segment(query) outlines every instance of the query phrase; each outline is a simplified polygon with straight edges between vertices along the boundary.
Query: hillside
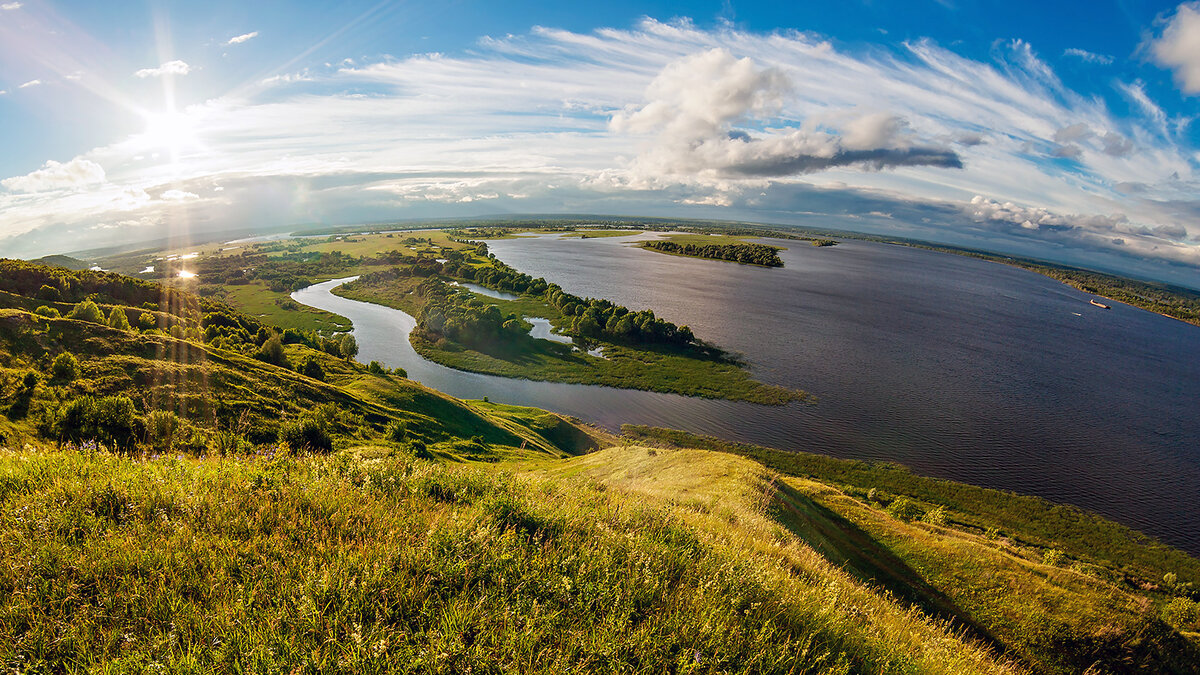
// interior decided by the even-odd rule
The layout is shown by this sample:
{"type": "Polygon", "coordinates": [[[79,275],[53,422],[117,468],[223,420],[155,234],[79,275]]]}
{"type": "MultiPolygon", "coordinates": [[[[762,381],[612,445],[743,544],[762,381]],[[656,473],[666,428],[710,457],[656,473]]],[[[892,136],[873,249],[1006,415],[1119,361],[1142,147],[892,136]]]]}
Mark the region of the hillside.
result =
{"type": "Polygon", "coordinates": [[[668,431],[631,427],[623,440],[544,411],[447,397],[377,366],[356,363],[353,340],[270,326],[211,300],[118,275],[0,261],[0,600],[0,659],[17,671],[362,672],[663,672],[948,673],[1197,672],[1196,560],[1100,519],[1050,504],[869,465],[732,444],[668,431]]]}

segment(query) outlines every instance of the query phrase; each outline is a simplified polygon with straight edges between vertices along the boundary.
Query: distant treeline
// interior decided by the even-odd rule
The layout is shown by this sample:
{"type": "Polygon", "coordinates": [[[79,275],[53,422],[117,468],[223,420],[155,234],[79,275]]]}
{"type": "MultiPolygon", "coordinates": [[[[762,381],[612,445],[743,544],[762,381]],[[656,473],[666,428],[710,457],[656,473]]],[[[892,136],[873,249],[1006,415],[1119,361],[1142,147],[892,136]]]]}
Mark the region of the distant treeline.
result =
{"type": "Polygon", "coordinates": [[[779,248],[760,244],[749,243],[739,244],[681,244],[669,241],[652,241],[644,243],[643,247],[665,253],[701,258],[722,260],[771,267],[783,267],[783,261],[778,255],[779,248]]]}

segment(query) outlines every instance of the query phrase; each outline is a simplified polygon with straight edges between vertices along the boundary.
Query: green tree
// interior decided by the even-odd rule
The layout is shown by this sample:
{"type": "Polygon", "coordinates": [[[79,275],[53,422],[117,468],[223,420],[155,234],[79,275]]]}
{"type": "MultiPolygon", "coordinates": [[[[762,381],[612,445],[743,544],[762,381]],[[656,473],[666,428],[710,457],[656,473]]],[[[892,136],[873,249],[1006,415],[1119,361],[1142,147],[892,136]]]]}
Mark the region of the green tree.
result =
{"type": "Polygon", "coordinates": [[[146,312],[140,314],[138,320],[139,328],[143,330],[148,330],[153,329],[157,326],[157,322],[153,314],[146,312]]]}
{"type": "Polygon", "coordinates": [[[116,450],[129,450],[134,447],[139,421],[132,401],[125,396],[101,397],[79,397],[60,409],[55,428],[58,440],[74,442],[96,441],[116,450]]]}
{"type": "Polygon", "coordinates": [[[310,356],[304,362],[300,370],[301,374],[319,381],[325,381],[326,374],[318,361],[314,358],[310,356]]]}
{"type": "Polygon", "coordinates": [[[56,287],[44,284],[39,289],[36,296],[40,299],[52,301],[61,301],[61,291],[56,287]]]}
{"type": "Polygon", "coordinates": [[[43,305],[38,307],[34,311],[34,313],[45,318],[60,318],[61,316],[60,312],[55,308],[43,305]]]}
{"type": "Polygon", "coordinates": [[[368,371],[373,374],[380,375],[386,374],[386,369],[377,361],[374,360],[369,363],[368,367],[368,371]]]}
{"type": "Polygon", "coordinates": [[[52,375],[55,379],[63,381],[73,381],[79,377],[81,371],[79,363],[75,356],[70,352],[63,352],[56,357],[52,363],[51,370],[52,375]]]}
{"type": "Polygon", "coordinates": [[[105,323],[105,318],[102,312],[95,302],[90,300],[86,300],[77,304],[72,310],[68,316],[69,318],[101,324],[105,323]]]}
{"type": "Polygon", "coordinates": [[[132,330],[123,308],[117,307],[113,307],[109,315],[107,322],[108,326],[115,329],[126,331],[132,330]]]}
{"type": "Polygon", "coordinates": [[[263,344],[256,355],[258,359],[275,365],[287,368],[291,367],[286,356],[281,339],[278,334],[275,334],[263,344]]]}
{"type": "Polygon", "coordinates": [[[356,340],[352,334],[346,333],[341,336],[338,341],[338,347],[342,356],[347,359],[353,359],[359,353],[359,348],[356,340]]]}

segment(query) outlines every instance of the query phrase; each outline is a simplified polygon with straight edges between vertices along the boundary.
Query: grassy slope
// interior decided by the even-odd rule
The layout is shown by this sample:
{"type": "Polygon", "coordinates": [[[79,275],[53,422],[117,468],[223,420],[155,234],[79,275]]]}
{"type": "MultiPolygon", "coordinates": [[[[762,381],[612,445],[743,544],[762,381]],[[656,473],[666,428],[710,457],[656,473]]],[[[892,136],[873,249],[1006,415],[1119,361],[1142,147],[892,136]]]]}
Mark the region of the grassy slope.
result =
{"type": "MultiPolygon", "coordinates": [[[[209,425],[218,408],[249,411],[250,426],[267,426],[306,414],[321,404],[334,403],[340,410],[361,416],[364,425],[342,441],[345,445],[378,438],[386,424],[394,419],[406,423],[411,437],[430,444],[432,452],[457,457],[456,441],[478,435],[499,454],[547,452],[560,456],[578,449],[557,447],[528,427],[493,418],[487,412],[397,376],[369,374],[364,367],[296,345],[288,346],[292,362],[311,357],[321,362],[329,377],[324,383],[237,353],[168,337],[116,330],[95,324],[68,319],[40,319],[20,309],[0,309],[0,374],[7,396],[16,391],[16,383],[27,371],[49,372],[49,360],[68,347],[80,360],[84,377],[70,384],[37,385],[32,403],[18,414],[10,412],[9,435],[19,440],[31,437],[32,416],[26,417],[39,400],[67,399],[80,395],[126,394],[147,408],[173,410],[198,424],[209,425]],[[527,451],[516,451],[524,443],[527,451]]],[[[530,420],[546,414],[542,411],[531,411],[530,420]]]]}
{"type": "MultiPolygon", "coordinates": [[[[513,348],[498,348],[485,352],[443,340],[434,344],[415,331],[409,338],[417,352],[435,362],[466,371],[526,379],[602,385],[771,404],[783,404],[793,400],[803,400],[803,393],[754,381],[740,364],[689,357],[668,349],[633,348],[603,342],[605,359],[570,350],[571,346],[544,340],[524,340],[513,348]]],[[[390,306],[417,317],[422,309],[422,299],[411,291],[421,279],[409,278],[372,286],[357,283],[337,288],[334,293],[347,298],[390,306]]],[[[562,316],[552,305],[528,298],[510,301],[479,296],[487,303],[497,305],[502,314],[543,317],[554,321],[562,316]]]]}
{"type": "Polygon", "coordinates": [[[1200,560],[1122,525],[1072,506],[1056,504],[1037,498],[912,474],[907,468],[893,464],[845,460],[817,454],[789,452],[662,429],[628,425],[622,431],[635,442],[701,448],[736,454],[752,459],[784,475],[817,480],[839,486],[845,492],[865,501],[871,489],[876,489],[881,500],[900,495],[907,496],[925,509],[945,506],[949,523],[980,535],[995,527],[994,537],[1008,541],[1012,549],[1025,548],[1038,557],[1051,548],[1062,549],[1069,559],[1111,571],[1111,579],[1135,585],[1158,584],[1165,573],[1176,573],[1181,581],[1200,582],[1200,560]]]}
{"type": "Polygon", "coordinates": [[[1041,673],[1080,673],[1094,663],[1102,663],[1102,671],[1151,670],[1158,672],[1193,672],[1200,650],[1158,620],[1155,604],[1143,593],[1086,574],[1033,560],[993,540],[958,529],[899,520],[877,506],[864,504],[827,483],[777,475],[758,463],[729,454],[703,450],[632,447],[618,448],[538,469],[542,472],[585,477],[639,496],[671,503],[691,515],[693,524],[717,520],[717,530],[735,548],[753,550],[754,545],[740,540],[742,528],[782,528],[820,553],[824,560],[898,600],[961,627],[969,635],[1041,673]]]}
{"type": "Polygon", "coordinates": [[[130,673],[163,666],[169,670],[341,672],[623,672],[982,673],[1013,672],[985,652],[959,640],[951,630],[898,607],[848,578],[754,513],[752,498],[727,507],[741,525],[730,528],[724,518],[607,489],[593,481],[533,478],[405,459],[360,460],[348,454],[325,458],[140,461],[103,454],[25,452],[0,454],[0,532],[8,545],[0,549],[0,649],[6,662],[29,669],[70,663],[76,668],[130,673]]]}

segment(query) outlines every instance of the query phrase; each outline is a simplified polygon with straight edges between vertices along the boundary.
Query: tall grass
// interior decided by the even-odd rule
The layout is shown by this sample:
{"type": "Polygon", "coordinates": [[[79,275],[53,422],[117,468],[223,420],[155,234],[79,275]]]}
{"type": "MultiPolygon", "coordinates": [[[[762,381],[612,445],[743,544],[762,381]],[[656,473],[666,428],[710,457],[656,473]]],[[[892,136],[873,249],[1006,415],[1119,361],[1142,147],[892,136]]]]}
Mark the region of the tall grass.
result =
{"type": "Polygon", "coordinates": [[[56,452],[30,451],[0,455],[0,659],[17,671],[426,672],[1000,672],[989,656],[915,614],[864,606],[871,595],[832,571],[787,565],[788,556],[766,555],[781,543],[760,542],[764,554],[733,550],[700,532],[675,510],[582,482],[523,478],[467,467],[438,465],[409,458],[363,461],[344,453],[327,457],[139,461],[87,449],[56,452]]]}

